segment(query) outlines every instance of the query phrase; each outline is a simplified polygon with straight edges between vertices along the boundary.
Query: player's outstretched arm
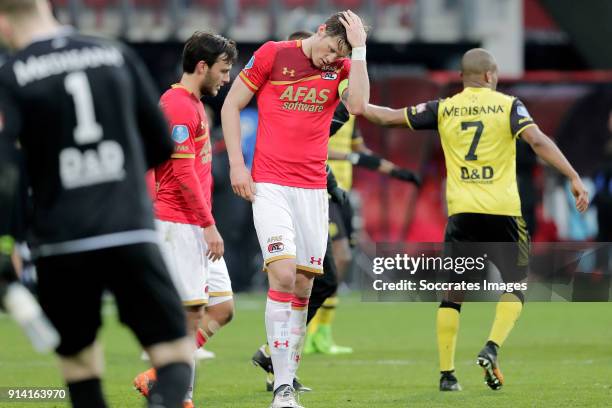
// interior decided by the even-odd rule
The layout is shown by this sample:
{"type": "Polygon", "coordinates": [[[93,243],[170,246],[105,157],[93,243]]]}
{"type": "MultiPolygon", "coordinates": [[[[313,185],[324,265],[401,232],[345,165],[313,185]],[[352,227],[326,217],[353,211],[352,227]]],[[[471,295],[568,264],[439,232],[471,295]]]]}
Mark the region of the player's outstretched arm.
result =
{"type": "Polygon", "coordinates": [[[570,180],[572,193],[575,199],[575,204],[578,211],[583,212],[588,208],[589,202],[588,193],[578,174],[555,143],[536,126],[530,126],[521,133],[521,137],[531,146],[535,153],[545,161],[556,169],[570,180]]]}
{"type": "Polygon", "coordinates": [[[406,117],[405,110],[404,108],[400,109],[396,109],[370,104],[368,104],[363,115],[367,120],[378,125],[386,127],[409,127],[406,117]]]}
{"type": "Polygon", "coordinates": [[[342,13],[343,17],[340,20],[346,30],[347,35],[347,39],[352,48],[352,56],[348,87],[345,93],[347,98],[343,98],[349,112],[354,115],[360,115],[364,112],[369,101],[370,93],[370,87],[365,56],[366,54],[366,41],[367,35],[363,24],[359,16],[349,10],[342,13]]]}
{"type": "Polygon", "coordinates": [[[224,102],[221,112],[221,116],[224,138],[228,153],[230,166],[230,176],[233,192],[246,200],[254,201],[255,187],[252,178],[245,164],[241,146],[240,111],[245,108],[252,98],[254,94],[241,80],[235,80],[224,102]]]}

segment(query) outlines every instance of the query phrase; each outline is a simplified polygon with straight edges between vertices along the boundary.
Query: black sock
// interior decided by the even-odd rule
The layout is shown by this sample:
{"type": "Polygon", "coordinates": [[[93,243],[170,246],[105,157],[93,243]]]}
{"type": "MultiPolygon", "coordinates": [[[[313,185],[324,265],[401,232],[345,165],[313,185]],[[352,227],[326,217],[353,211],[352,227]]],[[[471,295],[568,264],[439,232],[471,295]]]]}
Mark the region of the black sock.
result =
{"type": "Polygon", "coordinates": [[[495,351],[497,353],[499,346],[500,345],[498,345],[494,342],[489,340],[486,344],[487,346],[491,346],[495,351]]]}
{"type": "Polygon", "coordinates": [[[93,378],[75,382],[70,382],[67,384],[73,408],[106,408],[107,406],[103,396],[100,379],[98,378],[93,378]]]}
{"type": "Polygon", "coordinates": [[[157,381],[150,393],[149,402],[149,407],[182,408],[184,399],[191,381],[191,366],[186,363],[171,363],[157,369],[157,381]]]}
{"type": "Polygon", "coordinates": [[[460,314],[462,305],[461,303],[457,303],[445,300],[442,300],[441,304],[440,302],[439,308],[451,308],[457,310],[460,314]]]}

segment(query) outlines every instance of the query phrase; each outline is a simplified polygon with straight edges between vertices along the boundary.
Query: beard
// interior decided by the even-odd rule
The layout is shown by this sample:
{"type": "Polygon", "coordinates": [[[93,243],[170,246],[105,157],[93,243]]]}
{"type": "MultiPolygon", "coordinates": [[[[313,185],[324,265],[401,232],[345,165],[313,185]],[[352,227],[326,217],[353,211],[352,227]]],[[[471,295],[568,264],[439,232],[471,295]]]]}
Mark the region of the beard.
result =
{"type": "Polygon", "coordinates": [[[200,86],[200,91],[203,97],[204,96],[216,96],[218,92],[217,87],[214,80],[208,75],[206,75],[202,82],[200,86]]]}

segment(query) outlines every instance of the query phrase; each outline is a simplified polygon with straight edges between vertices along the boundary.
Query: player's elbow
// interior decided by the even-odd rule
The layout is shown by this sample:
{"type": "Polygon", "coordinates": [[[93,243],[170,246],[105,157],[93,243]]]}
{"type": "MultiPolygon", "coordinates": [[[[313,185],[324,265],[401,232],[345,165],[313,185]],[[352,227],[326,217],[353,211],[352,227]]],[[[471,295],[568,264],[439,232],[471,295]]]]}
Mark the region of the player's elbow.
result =
{"type": "Polygon", "coordinates": [[[534,139],[536,140],[531,140],[528,142],[534,152],[536,152],[536,153],[540,151],[544,145],[543,141],[539,139],[534,139]]]}
{"type": "Polygon", "coordinates": [[[550,140],[546,135],[541,132],[528,132],[530,133],[525,132],[522,137],[531,147],[533,151],[537,153],[546,147],[550,140]]]}
{"type": "Polygon", "coordinates": [[[236,111],[239,111],[237,104],[235,102],[228,98],[227,97],[223,104],[221,110],[221,116],[222,118],[227,117],[233,113],[236,113],[236,111]]]}
{"type": "Polygon", "coordinates": [[[363,115],[366,111],[367,105],[365,101],[363,100],[352,100],[350,98],[347,104],[347,108],[348,112],[352,115],[358,116],[363,115]]]}

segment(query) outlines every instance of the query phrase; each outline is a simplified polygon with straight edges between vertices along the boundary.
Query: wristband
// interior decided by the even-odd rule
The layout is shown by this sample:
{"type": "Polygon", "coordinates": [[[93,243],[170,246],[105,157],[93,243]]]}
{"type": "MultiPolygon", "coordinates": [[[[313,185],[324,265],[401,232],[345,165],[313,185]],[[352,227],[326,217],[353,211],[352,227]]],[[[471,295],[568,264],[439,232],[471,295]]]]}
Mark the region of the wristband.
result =
{"type": "Polygon", "coordinates": [[[366,59],[366,46],[361,46],[363,47],[357,47],[352,49],[351,58],[354,61],[365,61],[366,59]]]}
{"type": "Polygon", "coordinates": [[[377,170],[381,164],[381,158],[377,156],[363,153],[350,153],[348,156],[348,160],[354,165],[355,165],[373,170],[377,170]]]}

